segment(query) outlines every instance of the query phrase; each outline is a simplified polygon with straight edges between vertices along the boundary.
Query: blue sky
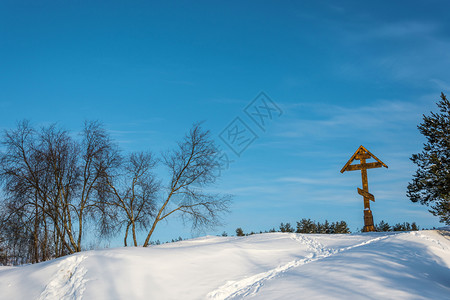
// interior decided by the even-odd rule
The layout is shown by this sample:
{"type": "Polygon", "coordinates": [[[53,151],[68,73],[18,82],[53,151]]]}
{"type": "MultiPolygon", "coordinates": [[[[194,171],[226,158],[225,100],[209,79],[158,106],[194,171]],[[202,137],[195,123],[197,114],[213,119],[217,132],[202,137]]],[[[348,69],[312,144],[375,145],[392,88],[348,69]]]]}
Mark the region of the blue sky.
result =
{"type": "MultiPolygon", "coordinates": [[[[424,140],[416,128],[423,114],[435,109],[440,92],[450,93],[450,37],[449,4],[445,1],[379,1],[375,3],[320,1],[301,3],[294,1],[211,1],[154,3],[147,1],[1,1],[0,6],[0,129],[12,129],[18,120],[30,119],[36,126],[56,122],[73,131],[79,131],[85,119],[101,120],[124,151],[150,150],[158,152],[171,147],[195,121],[204,121],[232,161],[213,189],[234,194],[232,212],[223,219],[227,225],[203,232],[207,234],[233,233],[237,226],[247,232],[270,229],[282,222],[294,222],[306,217],[321,221],[347,220],[352,230],[363,227],[362,200],[355,190],[361,185],[359,172],[338,173],[359,145],[363,145],[385,162],[390,168],[369,170],[369,188],[377,200],[372,205],[375,223],[383,219],[390,223],[415,221],[422,227],[439,226],[438,220],[421,205],[411,203],[405,196],[406,187],[415,169],[408,157],[421,150],[424,140]],[[259,137],[237,157],[218,136],[237,116],[259,137]],[[263,131],[243,111],[263,90],[283,112],[267,123],[263,131]]],[[[179,236],[190,237],[192,233],[175,218],[169,224],[160,224],[154,239],[168,240],[179,236]]]]}

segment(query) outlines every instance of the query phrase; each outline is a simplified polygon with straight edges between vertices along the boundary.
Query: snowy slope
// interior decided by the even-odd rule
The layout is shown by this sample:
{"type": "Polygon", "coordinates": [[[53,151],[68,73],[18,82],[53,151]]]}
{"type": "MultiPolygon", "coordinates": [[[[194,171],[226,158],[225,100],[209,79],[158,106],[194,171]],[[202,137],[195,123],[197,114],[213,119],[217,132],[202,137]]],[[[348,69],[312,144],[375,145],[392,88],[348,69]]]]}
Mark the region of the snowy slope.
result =
{"type": "Polygon", "coordinates": [[[450,236],[445,236],[437,231],[420,231],[400,233],[374,233],[343,235],[316,235],[277,233],[262,234],[245,237],[206,237],[146,248],[120,248],[85,252],[38,264],[20,267],[0,267],[0,299],[240,299],[244,298],[267,299],[436,299],[450,299],[450,236]]]}

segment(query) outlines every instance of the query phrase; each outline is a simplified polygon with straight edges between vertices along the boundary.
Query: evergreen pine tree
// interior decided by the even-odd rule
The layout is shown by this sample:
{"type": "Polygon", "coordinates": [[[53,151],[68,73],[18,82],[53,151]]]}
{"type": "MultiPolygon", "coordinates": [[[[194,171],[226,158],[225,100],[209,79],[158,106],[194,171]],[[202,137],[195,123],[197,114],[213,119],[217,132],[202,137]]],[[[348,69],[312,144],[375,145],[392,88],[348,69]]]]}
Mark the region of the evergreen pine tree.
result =
{"type": "Polygon", "coordinates": [[[403,224],[399,223],[398,223],[394,225],[393,224],[392,229],[394,231],[405,231],[404,228],[403,224]]]}
{"type": "Polygon", "coordinates": [[[380,223],[375,226],[376,231],[381,232],[393,231],[391,229],[391,227],[387,222],[383,222],[385,221],[383,220],[379,222],[380,223]]]}
{"type": "Polygon", "coordinates": [[[303,233],[303,225],[301,221],[299,222],[297,222],[297,226],[296,233],[303,233]]]}
{"type": "Polygon", "coordinates": [[[324,224],[322,224],[319,222],[318,221],[316,225],[317,231],[317,233],[321,234],[325,234],[326,232],[326,226],[325,228],[324,224]]]}
{"type": "Polygon", "coordinates": [[[285,227],[284,223],[281,223],[279,227],[280,231],[281,232],[285,232],[285,227]]]}
{"type": "Polygon", "coordinates": [[[450,226],[450,102],[442,92],[441,99],[437,104],[440,112],[436,113],[431,112],[430,116],[423,116],[423,122],[418,127],[419,130],[427,139],[422,152],[417,154],[412,155],[411,160],[418,165],[418,169],[415,174],[411,183],[409,183],[407,194],[412,202],[419,202],[424,205],[430,206],[430,211],[433,215],[439,216],[440,220],[450,226]]]}
{"type": "Polygon", "coordinates": [[[319,222],[318,221],[316,227],[317,233],[324,234],[329,234],[333,232],[332,224],[329,223],[328,220],[325,220],[325,222],[323,224],[319,222]]]}
{"type": "Polygon", "coordinates": [[[292,228],[290,223],[285,223],[287,224],[281,223],[280,226],[280,231],[283,232],[294,232],[294,228],[292,228]]]}
{"type": "Polygon", "coordinates": [[[337,231],[337,224],[339,223],[332,222],[330,226],[329,227],[328,233],[331,234],[340,233],[338,232],[337,231]]]}
{"type": "Polygon", "coordinates": [[[242,229],[242,227],[241,229],[240,227],[236,229],[236,236],[244,236],[245,235],[242,229]]]}
{"type": "Polygon", "coordinates": [[[404,224],[405,231],[411,231],[411,227],[410,223],[406,222],[404,224]]]}
{"type": "Polygon", "coordinates": [[[407,222],[403,222],[405,223],[398,223],[396,224],[392,227],[393,231],[409,231],[413,230],[411,224],[407,222]]]}
{"type": "Polygon", "coordinates": [[[334,224],[334,228],[333,233],[340,234],[345,234],[350,233],[350,229],[348,227],[347,223],[344,221],[339,221],[341,222],[332,223],[334,224]]]}
{"type": "Polygon", "coordinates": [[[317,233],[317,225],[310,219],[303,219],[299,222],[297,222],[297,233],[317,233]]]}

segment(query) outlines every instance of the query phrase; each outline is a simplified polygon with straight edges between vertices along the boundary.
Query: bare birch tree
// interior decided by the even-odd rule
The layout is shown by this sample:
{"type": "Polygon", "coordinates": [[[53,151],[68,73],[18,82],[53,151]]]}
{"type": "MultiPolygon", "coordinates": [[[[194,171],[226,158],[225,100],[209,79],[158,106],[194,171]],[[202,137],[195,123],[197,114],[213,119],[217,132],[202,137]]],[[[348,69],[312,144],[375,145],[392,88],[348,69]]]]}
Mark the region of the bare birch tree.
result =
{"type": "Polygon", "coordinates": [[[131,227],[131,230],[134,246],[138,245],[136,233],[136,229],[146,229],[155,213],[156,208],[155,203],[159,187],[159,185],[153,173],[153,169],[156,165],[156,161],[151,153],[139,152],[141,153],[131,153],[124,161],[122,167],[122,173],[115,177],[109,177],[107,180],[111,196],[107,197],[109,205],[119,209],[119,213],[116,217],[119,227],[125,226],[124,242],[124,246],[127,246],[127,240],[129,231],[131,227]]]}
{"type": "Polygon", "coordinates": [[[41,226],[44,221],[44,203],[45,199],[41,198],[38,192],[38,187],[45,185],[45,181],[43,159],[36,153],[37,143],[37,134],[31,127],[27,121],[19,122],[17,129],[5,132],[2,143],[6,150],[1,156],[0,161],[0,178],[3,184],[5,198],[3,202],[1,226],[0,230],[7,238],[8,248],[14,252],[20,252],[21,257],[27,256],[30,262],[38,262],[45,253],[39,254],[39,241],[41,233],[41,226]],[[32,245],[30,250],[28,245],[32,245]]]}
{"type": "Polygon", "coordinates": [[[195,124],[182,141],[180,141],[175,149],[163,155],[163,162],[170,172],[170,181],[168,185],[165,198],[158,210],[144,243],[144,247],[148,246],[151,237],[158,223],[163,220],[176,213],[180,214],[183,219],[192,222],[193,228],[218,225],[220,220],[220,214],[228,210],[230,200],[228,195],[211,194],[205,191],[205,187],[214,183],[217,176],[217,170],[220,166],[217,158],[218,150],[211,136],[209,131],[203,131],[199,124],[195,124]]]}

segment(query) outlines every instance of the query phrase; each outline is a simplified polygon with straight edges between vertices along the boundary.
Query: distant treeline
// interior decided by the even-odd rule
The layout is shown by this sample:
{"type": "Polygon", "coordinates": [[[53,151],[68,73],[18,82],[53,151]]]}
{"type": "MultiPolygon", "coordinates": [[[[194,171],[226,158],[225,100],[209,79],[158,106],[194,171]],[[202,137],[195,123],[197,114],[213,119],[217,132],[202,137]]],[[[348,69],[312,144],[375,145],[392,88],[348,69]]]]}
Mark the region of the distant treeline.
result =
{"type": "Polygon", "coordinates": [[[419,228],[414,221],[411,224],[407,222],[402,223],[398,223],[392,226],[382,220],[381,222],[375,225],[375,230],[378,232],[398,231],[415,231],[419,230],[419,228]]]}
{"type": "MultiPolygon", "coordinates": [[[[350,229],[345,221],[339,221],[330,223],[327,219],[322,223],[303,218],[303,219],[297,222],[296,229],[289,223],[281,223],[278,229],[273,228],[268,231],[258,231],[260,233],[277,232],[298,233],[321,234],[344,234],[351,233],[350,229]]],[[[375,225],[375,232],[402,231],[416,231],[420,229],[415,222],[410,223],[406,222],[396,224],[391,226],[383,220],[375,225]]],[[[236,229],[236,236],[246,236],[259,233],[258,232],[245,233],[241,227],[236,229]]],[[[226,231],[221,236],[227,236],[226,231]]]]}

